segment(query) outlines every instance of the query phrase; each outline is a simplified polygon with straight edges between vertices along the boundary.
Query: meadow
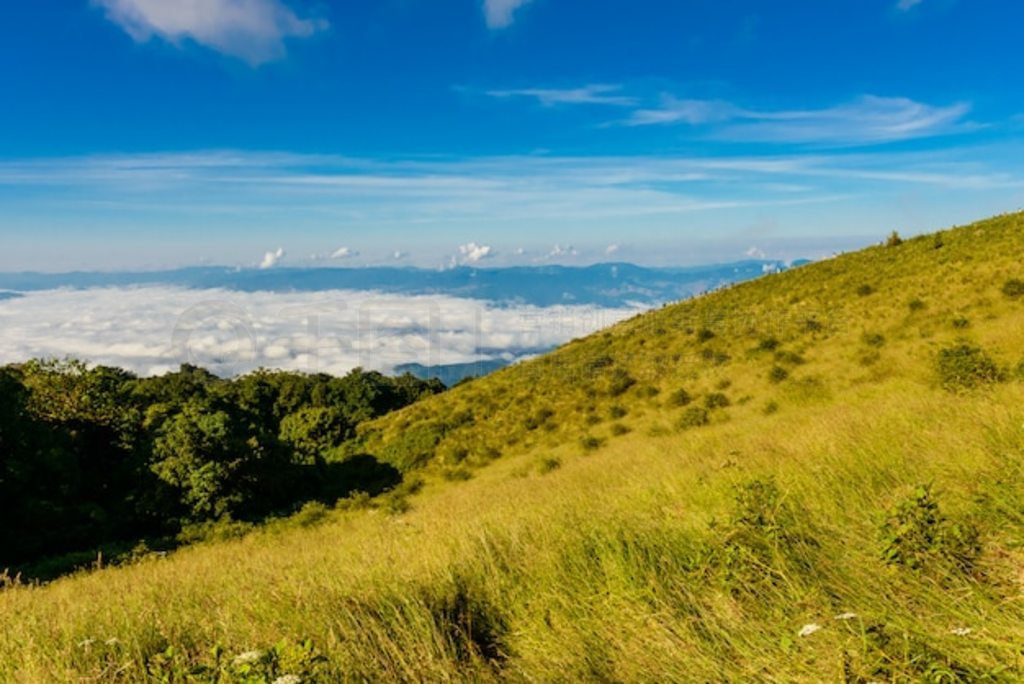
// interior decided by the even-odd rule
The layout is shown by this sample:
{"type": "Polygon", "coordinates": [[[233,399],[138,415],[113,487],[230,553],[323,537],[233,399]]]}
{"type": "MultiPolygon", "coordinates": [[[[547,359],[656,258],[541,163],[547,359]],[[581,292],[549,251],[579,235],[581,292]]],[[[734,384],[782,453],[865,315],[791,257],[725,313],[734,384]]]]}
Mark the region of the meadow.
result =
{"type": "Polygon", "coordinates": [[[1015,214],[904,241],[900,239],[646,313],[533,361],[503,370],[358,426],[358,436],[343,447],[349,454],[369,453],[403,471],[404,483],[378,498],[353,495],[333,506],[315,505],[254,531],[33,586],[7,576],[0,594],[0,681],[298,682],[303,681],[728,681],[967,682],[1024,680],[1024,215],[1015,214]]]}

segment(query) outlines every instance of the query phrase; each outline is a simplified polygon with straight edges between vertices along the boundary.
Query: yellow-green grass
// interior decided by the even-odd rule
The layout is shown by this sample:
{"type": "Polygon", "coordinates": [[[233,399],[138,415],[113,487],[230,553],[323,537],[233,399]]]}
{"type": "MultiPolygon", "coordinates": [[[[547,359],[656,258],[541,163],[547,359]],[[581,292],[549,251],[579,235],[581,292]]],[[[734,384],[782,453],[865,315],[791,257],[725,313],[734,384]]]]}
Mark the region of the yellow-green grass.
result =
{"type": "Polygon", "coordinates": [[[270,681],[288,673],[319,681],[1015,681],[1024,678],[1024,384],[1007,373],[1007,382],[956,394],[940,387],[935,376],[936,353],[962,336],[983,347],[1009,369],[1024,356],[1024,303],[1001,295],[1000,285],[1018,276],[1024,259],[1023,218],[1016,214],[945,234],[938,250],[933,237],[874,249],[737,287],[634,319],[555,354],[451,391],[372,425],[365,445],[375,452],[434,416],[474,415],[448,427],[436,458],[427,459],[427,485],[398,516],[381,509],[332,512],[320,526],[280,527],[43,585],[0,590],[0,681],[270,681]],[[928,483],[948,526],[978,529],[981,553],[969,569],[935,558],[920,568],[885,562],[888,512],[928,483]],[[732,406],[711,410],[711,425],[681,431],[676,425],[684,407],[669,406],[668,395],[682,385],[700,402],[726,378],[732,406]],[[730,355],[727,363],[661,363],[659,356],[687,358],[707,346],[730,355]],[[803,365],[775,360],[775,352],[754,351],[763,338],[777,337],[781,349],[801,353],[803,365]],[[610,396],[608,368],[624,367],[638,383],[617,396],[610,396]],[[278,643],[278,661],[250,668],[232,658],[249,651],[269,652],[278,643]],[[764,495],[756,521],[737,506],[737,492],[764,495]],[[522,425],[538,406],[551,406],[553,427],[522,425]],[[606,417],[620,404],[628,413],[589,426],[578,404],[606,417]],[[447,483],[452,468],[472,469],[472,480],[447,483]],[[597,449],[584,449],[579,438],[589,434],[606,439],[597,449]],[[778,363],[792,374],[772,383],[767,372],[778,363]],[[614,366],[587,370],[594,358],[609,355],[614,366]],[[462,463],[449,462],[453,445],[466,445],[462,463]],[[813,312],[826,327],[808,331],[805,321],[813,312]],[[501,459],[479,452],[501,441],[501,459]],[[863,333],[881,333],[885,344],[873,346],[863,333]],[[696,331],[709,327],[715,339],[698,342],[696,331]],[[872,283],[876,294],[859,296],[858,285],[872,283]],[[927,308],[911,312],[908,302],[918,296],[927,308]],[[632,430],[612,437],[610,425],[619,423],[632,430]],[[642,386],[658,386],[657,396],[643,396],[642,386]],[[970,320],[968,328],[952,326],[956,316],[970,320]],[[821,626],[809,636],[798,636],[806,625],[821,626]]]}

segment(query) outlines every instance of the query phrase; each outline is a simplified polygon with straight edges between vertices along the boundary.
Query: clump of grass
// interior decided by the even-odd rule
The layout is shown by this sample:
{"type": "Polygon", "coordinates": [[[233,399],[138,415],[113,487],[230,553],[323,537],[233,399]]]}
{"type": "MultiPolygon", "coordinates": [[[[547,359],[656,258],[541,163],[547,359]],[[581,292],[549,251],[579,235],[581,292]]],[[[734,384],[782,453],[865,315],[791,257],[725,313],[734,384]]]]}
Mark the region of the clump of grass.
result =
{"type": "Polygon", "coordinates": [[[669,406],[678,407],[689,405],[693,400],[693,398],[687,390],[681,388],[672,392],[669,397],[667,402],[669,406]]]}
{"type": "Polygon", "coordinates": [[[1007,297],[1011,299],[1018,299],[1024,296],[1024,280],[1014,278],[1006,281],[1003,286],[1001,292],[1007,297]]]}
{"type": "Polygon", "coordinates": [[[861,297],[866,297],[871,295],[875,293],[875,289],[872,285],[868,284],[861,284],[856,290],[856,294],[861,297]]]}
{"type": "Polygon", "coordinates": [[[806,359],[798,353],[791,351],[784,350],[776,352],[775,359],[778,363],[787,364],[795,366],[806,364],[806,359]]]}
{"type": "Polygon", "coordinates": [[[964,315],[959,314],[952,317],[951,324],[954,329],[962,330],[970,327],[970,320],[964,315]]]}
{"type": "Polygon", "coordinates": [[[779,340],[773,337],[768,337],[760,340],[756,348],[757,351],[768,352],[777,350],[781,344],[779,340]]]}
{"type": "Polygon", "coordinates": [[[591,452],[601,448],[604,444],[604,439],[591,435],[586,435],[580,439],[581,448],[586,452],[591,452]]]}
{"type": "Polygon", "coordinates": [[[866,332],[862,335],[861,339],[864,344],[870,347],[876,348],[880,348],[884,346],[886,342],[886,338],[880,333],[870,333],[866,332]]]}
{"type": "Polygon", "coordinates": [[[548,456],[541,459],[538,464],[538,472],[541,474],[547,474],[562,467],[562,463],[560,458],[548,456]]]}
{"type": "Polygon", "coordinates": [[[906,567],[912,570],[923,570],[938,564],[966,574],[973,569],[981,550],[978,529],[969,523],[956,523],[949,520],[943,515],[929,485],[921,485],[916,488],[910,497],[900,502],[891,511],[881,530],[882,542],[882,558],[888,564],[906,567]]]}
{"type": "Polygon", "coordinates": [[[982,348],[964,342],[940,350],[937,360],[937,372],[940,383],[945,389],[952,391],[971,390],[1005,380],[1005,373],[991,357],[982,348]]]}
{"type": "Polygon", "coordinates": [[[629,427],[621,423],[616,423],[611,426],[610,431],[613,436],[622,436],[628,434],[632,431],[629,427]]]}
{"type": "Polygon", "coordinates": [[[783,367],[775,364],[769,371],[768,376],[768,380],[773,383],[777,384],[782,382],[789,378],[789,371],[783,367]]]}
{"type": "Polygon", "coordinates": [[[908,302],[908,307],[911,313],[914,313],[922,311],[926,309],[927,305],[922,299],[918,298],[914,298],[908,302]]]}
{"type": "Polygon", "coordinates": [[[710,424],[710,419],[708,411],[703,407],[692,406],[683,411],[675,426],[680,429],[685,430],[704,426],[710,424]]]}
{"type": "Polygon", "coordinates": [[[729,407],[731,403],[728,397],[724,393],[714,392],[705,396],[704,404],[707,409],[710,410],[729,407]]]}
{"type": "Polygon", "coordinates": [[[765,405],[762,411],[763,415],[769,416],[777,413],[780,409],[778,402],[774,400],[769,400],[765,405]]]}
{"type": "Polygon", "coordinates": [[[700,328],[696,334],[696,338],[698,342],[703,343],[711,340],[715,338],[716,336],[714,332],[707,328],[700,328]]]}
{"type": "Polygon", "coordinates": [[[617,404],[612,406],[609,410],[609,416],[613,419],[619,419],[625,417],[629,411],[623,405],[617,404]]]}

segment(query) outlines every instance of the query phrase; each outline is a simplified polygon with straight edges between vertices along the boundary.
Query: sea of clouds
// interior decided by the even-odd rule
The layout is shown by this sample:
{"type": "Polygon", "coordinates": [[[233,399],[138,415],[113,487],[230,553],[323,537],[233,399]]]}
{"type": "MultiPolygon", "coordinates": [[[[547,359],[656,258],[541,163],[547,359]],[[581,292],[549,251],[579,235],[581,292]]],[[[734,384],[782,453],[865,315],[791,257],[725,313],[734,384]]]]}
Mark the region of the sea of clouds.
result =
{"type": "Polygon", "coordinates": [[[119,366],[145,376],[174,370],[182,363],[198,364],[224,377],[262,368],[343,374],[356,367],[387,372],[406,362],[430,366],[473,362],[488,358],[520,359],[638,314],[639,308],[600,308],[588,306],[501,307],[478,301],[441,295],[408,296],[359,291],[330,291],[297,293],[243,292],[155,286],[148,287],[45,290],[0,301],[0,363],[20,362],[33,358],[78,358],[89,363],[119,366]]]}

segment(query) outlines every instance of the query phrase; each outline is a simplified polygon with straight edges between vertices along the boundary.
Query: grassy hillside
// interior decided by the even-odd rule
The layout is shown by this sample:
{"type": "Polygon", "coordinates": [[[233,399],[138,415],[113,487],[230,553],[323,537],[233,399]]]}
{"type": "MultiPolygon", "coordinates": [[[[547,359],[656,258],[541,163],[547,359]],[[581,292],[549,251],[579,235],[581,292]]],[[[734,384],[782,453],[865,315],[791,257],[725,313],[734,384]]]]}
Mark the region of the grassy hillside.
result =
{"type": "Polygon", "coordinates": [[[1024,674],[1024,356],[1024,214],[835,258],[650,313],[369,424],[356,447],[387,459],[408,473],[404,487],[378,506],[357,501],[231,540],[61,580],[43,587],[12,586],[0,592],[0,681],[364,681],[1019,681],[1024,674]]]}

